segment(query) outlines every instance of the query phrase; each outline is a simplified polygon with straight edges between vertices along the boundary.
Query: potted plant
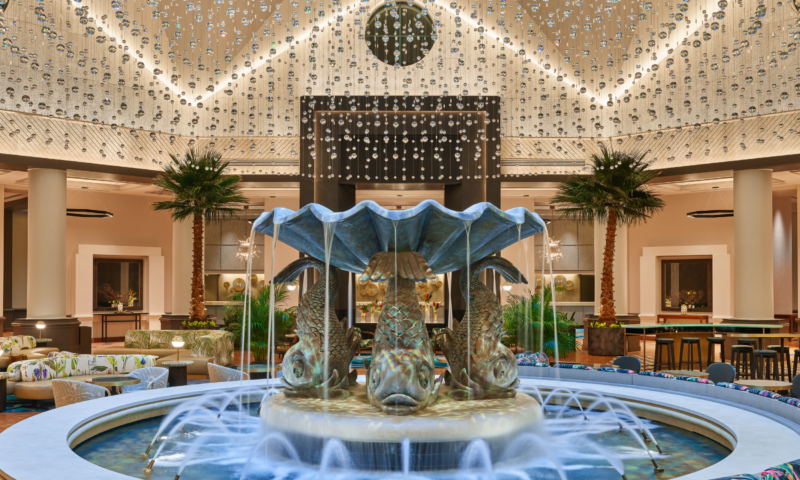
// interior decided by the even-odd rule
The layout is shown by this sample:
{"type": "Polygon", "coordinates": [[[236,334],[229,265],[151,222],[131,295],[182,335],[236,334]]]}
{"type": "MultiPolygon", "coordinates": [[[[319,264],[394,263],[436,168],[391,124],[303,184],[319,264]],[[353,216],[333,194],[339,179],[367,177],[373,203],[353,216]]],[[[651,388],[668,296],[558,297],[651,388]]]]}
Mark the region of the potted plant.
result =
{"type": "Polygon", "coordinates": [[[606,356],[617,356],[624,355],[624,330],[618,323],[608,324],[599,320],[598,322],[590,322],[589,327],[585,333],[588,344],[588,349],[589,355],[606,356]]]}
{"type": "Polygon", "coordinates": [[[245,328],[242,323],[243,313],[242,306],[230,306],[226,308],[225,314],[226,324],[224,329],[233,333],[234,339],[234,345],[243,350],[247,348],[248,344],[241,346],[242,330],[244,328],[245,339],[249,338],[249,346],[255,364],[266,364],[269,356],[269,331],[270,289],[275,287],[275,297],[274,320],[276,342],[290,332],[295,320],[296,312],[296,307],[286,308],[286,302],[289,296],[286,284],[266,285],[253,297],[245,300],[243,292],[228,296],[231,301],[249,301],[250,317],[250,329],[245,328]]]}
{"type": "Polygon", "coordinates": [[[610,146],[602,145],[600,154],[592,155],[589,174],[584,176],[575,176],[568,181],[562,183],[558,193],[552,200],[558,205],[562,218],[573,218],[588,222],[606,222],[606,235],[601,276],[601,283],[599,320],[608,324],[616,323],[613,292],[613,266],[617,225],[631,226],[644,222],[664,207],[664,201],[645,184],[661,173],[647,168],[651,165],[644,160],[644,154],[637,154],[614,151],[610,146]]]}
{"type": "Polygon", "coordinates": [[[190,320],[182,321],[182,330],[197,330],[216,329],[216,323],[211,320],[198,320],[194,321],[190,320]]]}
{"type": "Polygon", "coordinates": [[[193,222],[193,240],[192,291],[189,317],[191,321],[205,321],[207,317],[204,301],[204,290],[203,243],[205,222],[239,217],[237,213],[240,205],[246,203],[246,198],[242,195],[238,185],[241,177],[225,174],[229,162],[223,161],[220,153],[210,150],[200,153],[191,148],[182,159],[170,154],[171,161],[164,167],[164,171],[153,182],[164,193],[172,195],[172,199],[153,203],[154,210],[171,210],[173,221],[183,221],[189,219],[193,222]]]}
{"type": "Polygon", "coordinates": [[[580,345],[575,336],[575,329],[577,325],[574,320],[574,312],[570,315],[558,310],[554,312],[552,304],[552,289],[547,285],[543,290],[544,297],[540,291],[533,294],[529,291],[524,295],[510,294],[507,299],[507,304],[503,307],[504,329],[503,343],[516,351],[542,351],[552,358],[556,358],[556,347],[558,351],[558,358],[563,359],[576,352],[580,345]],[[542,310],[544,310],[544,321],[542,321],[542,310]]]}

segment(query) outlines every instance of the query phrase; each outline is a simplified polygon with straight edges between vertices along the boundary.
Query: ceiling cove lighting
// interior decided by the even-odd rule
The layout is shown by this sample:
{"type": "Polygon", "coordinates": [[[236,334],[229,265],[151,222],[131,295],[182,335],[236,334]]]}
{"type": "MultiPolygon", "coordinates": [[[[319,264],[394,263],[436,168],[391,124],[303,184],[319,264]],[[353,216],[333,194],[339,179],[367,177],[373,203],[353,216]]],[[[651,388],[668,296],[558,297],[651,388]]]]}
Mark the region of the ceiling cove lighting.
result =
{"type": "Polygon", "coordinates": [[[694,218],[715,218],[734,217],[734,210],[702,210],[700,211],[687,212],[687,217],[694,218]]]}
{"type": "Polygon", "coordinates": [[[101,210],[83,209],[77,209],[70,208],[66,209],[66,216],[88,218],[113,218],[113,213],[108,211],[101,210]]]}

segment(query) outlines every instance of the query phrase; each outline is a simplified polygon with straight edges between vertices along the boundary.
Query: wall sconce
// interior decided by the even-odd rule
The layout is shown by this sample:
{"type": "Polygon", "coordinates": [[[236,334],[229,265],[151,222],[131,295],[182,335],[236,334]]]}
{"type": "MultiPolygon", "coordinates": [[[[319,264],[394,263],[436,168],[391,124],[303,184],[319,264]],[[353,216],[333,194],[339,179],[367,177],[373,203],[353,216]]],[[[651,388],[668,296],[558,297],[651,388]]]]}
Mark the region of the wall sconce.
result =
{"type": "Polygon", "coordinates": [[[297,284],[298,283],[294,282],[287,285],[287,289],[290,291],[293,291],[297,288],[297,284]]]}
{"type": "Polygon", "coordinates": [[[176,348],[177,352],[177,360],[179,363],[180,359],[179,357],[180,353],[180,348],[182,348],[183,347],[185,343],[181,336],[177,336],[172,339],[171,343],[174,348],[176,348]]]}
{"type": "Polygon", "coordinates": [[[42,330],[46,328],[46,325],[44,321],[39,321],[36,323],[36,327],[39,331],[39,338],[41,341],[42,335],[42,330]]]}
{"type": "Polygon", "coordinates": [[[506,282],[502,285],[503,290],[507,291],[507,292],[511,290],[512,289],[512,285],[510,283],[506,282]]]}

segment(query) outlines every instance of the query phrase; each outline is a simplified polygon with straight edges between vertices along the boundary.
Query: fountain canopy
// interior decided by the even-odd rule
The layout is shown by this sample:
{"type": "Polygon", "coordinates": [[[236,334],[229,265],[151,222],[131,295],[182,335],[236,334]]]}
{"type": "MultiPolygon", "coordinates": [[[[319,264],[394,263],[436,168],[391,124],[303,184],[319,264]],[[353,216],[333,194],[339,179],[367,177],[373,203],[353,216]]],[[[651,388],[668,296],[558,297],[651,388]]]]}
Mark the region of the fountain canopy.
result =
{"type": "Polygon", "coordinates": [[[475,204],[462,212],[453,211],[432,200],[427,200],[408,210],[388,210],[371,201],[364,201],[344,212],[334,212],[319,204],[310,204],[297,211],[281,208],[263,214],[255,221],[254,230],[272,237],[278,225],[278,239],[301,252],[318,259],[325,259],[324,224],[335,223],[331,243],[330,264],[340,269],[356,273],[362,273],[375,253],[391,251],[420,253],[434,272],[440,274],[465,268],[468,259],[473,262],[502,250],[522,239],[542,232],[546,225],[538,215],[520,207],[504,211],[487,202],[475,204]],[[467,237],[466,224],[469,224],[469,240],[467,237]],[[470,257],[466,256],[468,240],[470,257]]]}

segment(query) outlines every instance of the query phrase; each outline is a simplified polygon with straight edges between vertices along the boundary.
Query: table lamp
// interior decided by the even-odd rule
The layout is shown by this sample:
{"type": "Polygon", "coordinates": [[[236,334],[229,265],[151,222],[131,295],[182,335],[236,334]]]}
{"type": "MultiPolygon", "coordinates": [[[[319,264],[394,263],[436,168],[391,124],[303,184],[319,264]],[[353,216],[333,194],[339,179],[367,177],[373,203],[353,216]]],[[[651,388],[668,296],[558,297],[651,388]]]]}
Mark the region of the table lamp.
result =
{"type": "Polygon", "coordinates": [[[171,342],[173,347],[177,348],[177,360],[179,363],[180,359],[179,357],[180,353],[180,348],[184,346],[184,340],[179,336],[173,338],[171,342]]]}
{"type": "Polygon", "coordinates": [[[36,324],[36,328],[39,329],[39,339],[41,340],[42,331],[46,326],[46,325],[44,321],[38,321],[36,324]]]}
{"type": "Polygon", "coordinates": [[[502,287],[504,291],[509,291],[512,289],[512,285],[510,283],[506,282],[505,282],[502,287]]]}

